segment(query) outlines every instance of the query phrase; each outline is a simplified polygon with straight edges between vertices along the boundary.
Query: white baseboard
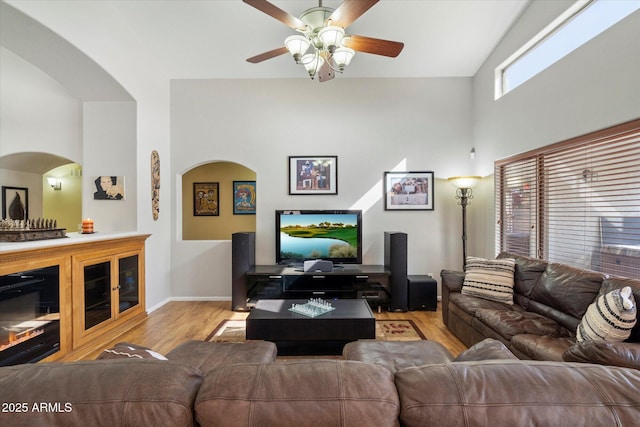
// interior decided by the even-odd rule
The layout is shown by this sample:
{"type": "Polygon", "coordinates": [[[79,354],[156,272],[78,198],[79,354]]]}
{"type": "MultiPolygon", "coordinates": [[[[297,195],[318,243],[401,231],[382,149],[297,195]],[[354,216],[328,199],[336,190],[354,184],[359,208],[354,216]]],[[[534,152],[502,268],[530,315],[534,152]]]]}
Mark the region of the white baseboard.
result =
{"type": "Polygon", "coordinates": [[[148,314],[160,308],[166,304],[173,301],[231,301],[231,297],[170,297],[168,298],[153,306],[154,307],[147,308],[147,312],[148,314]]]}
{"type": "Polygon", "coordinates": [[[192,296],[190,297],[172,297],[168,300],[173,301],[231,301],[231,297],[200,297],[192,296]]]}
{"type": "Polygon", "coordinates": [[[148,314],[158,309],[167,303],[171,301],[171,298],[168,298],[155,305],[153,307],[147,308],[147,312],[148,314]]]}

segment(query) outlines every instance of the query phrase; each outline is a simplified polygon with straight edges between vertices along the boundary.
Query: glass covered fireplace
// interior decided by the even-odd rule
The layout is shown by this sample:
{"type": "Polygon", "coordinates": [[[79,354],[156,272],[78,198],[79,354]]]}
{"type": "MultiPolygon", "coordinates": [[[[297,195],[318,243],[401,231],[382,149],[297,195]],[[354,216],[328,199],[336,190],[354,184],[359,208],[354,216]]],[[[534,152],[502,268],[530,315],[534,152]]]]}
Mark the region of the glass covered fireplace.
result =
{"type": "Polygon", "coordinates": [[[59,278],[59,266],[48,267],[0,276],[0,366],[12,365],[31,362],[36,362],[59,350],[60,341],[59,278]]]}

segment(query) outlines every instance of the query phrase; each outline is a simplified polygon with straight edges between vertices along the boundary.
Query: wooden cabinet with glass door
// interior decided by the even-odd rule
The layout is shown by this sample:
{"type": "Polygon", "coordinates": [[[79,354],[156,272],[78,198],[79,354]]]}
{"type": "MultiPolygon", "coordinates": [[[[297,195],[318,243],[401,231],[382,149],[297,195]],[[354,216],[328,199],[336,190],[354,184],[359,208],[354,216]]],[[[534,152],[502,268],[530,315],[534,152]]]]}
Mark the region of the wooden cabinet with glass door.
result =
{"type": "Polygon", "coordinates": [[[73,298],[75,302],[74,316],[73,341],[75,349],[101,335],[111,331],[119,325],[138,316],[144,315],[144,257],[143,246],[133,246],[125,249],[121,247],[116,251],[73,256],[73,298]]]}

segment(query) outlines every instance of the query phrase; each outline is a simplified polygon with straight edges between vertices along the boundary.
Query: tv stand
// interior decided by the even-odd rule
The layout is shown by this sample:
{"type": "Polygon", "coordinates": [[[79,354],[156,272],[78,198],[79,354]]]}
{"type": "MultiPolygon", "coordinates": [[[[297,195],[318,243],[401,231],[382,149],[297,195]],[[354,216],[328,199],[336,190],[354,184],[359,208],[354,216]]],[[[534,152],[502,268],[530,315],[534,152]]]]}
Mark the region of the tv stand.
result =
{"type": "Polygon", "coordinates": [[[344,299],[351,298],[366,299],[372,307],[387,307],[390,303],[390,295],[389,282],[390,272],[381,265],[342,265],[331,272],[304,272],[299,269],[289,266],[277,265],[258,265],[249,268],[246,272],[247,296],[247,307],[252,308],[258,300],[267,299],[305,299],[315,297],[330,299],[337,298],[344,299]]]}

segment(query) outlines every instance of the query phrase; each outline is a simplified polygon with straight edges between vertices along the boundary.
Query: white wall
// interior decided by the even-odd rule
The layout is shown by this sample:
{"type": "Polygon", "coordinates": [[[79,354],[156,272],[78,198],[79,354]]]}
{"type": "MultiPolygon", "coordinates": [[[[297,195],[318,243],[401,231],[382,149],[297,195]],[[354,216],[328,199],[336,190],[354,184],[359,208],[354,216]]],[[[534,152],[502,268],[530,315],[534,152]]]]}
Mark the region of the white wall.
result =
{"type": "MultiPolygon", "coordinates": [[[[338,79],[322,84],[305,79],[293,80],[180,80],[172,82],[171,99],[172,174],[179,178],[182,173],[204,162],[225,160],[240,163],[256,171],[258,193],[256,251],[257,264],[275,263],[274,239],[274,210],[279,209],[339,209],[354,208],[363,210],[363,263],[380,265],[383,261],[383,231],[403,231],[409,234],[409,270],[411,274],[439,273],[441,267],[457,267],[460,248],[460,218],[452,187],[440,179],[435,184],[435,211],[404,212],[384,211],[381,181],[385,170],[434,171],[438,179],[471,171],[468,153],[471,147],[471,78],[397,79],[338,79]],[[338,195],[314,196],[288,196],[288,159],[289,155],[338,155],[338,195]]],[[[228,297],[230,293],[230,242],[181,242],[178,229],[173,229],[176,240],[172,251],[173,295],[179,297],[228,297]]],[[[178,225],[181,197],[178,193],[174,203],[178,225]]]]}
{"type": "Polygon", "coordinates": [[[84,143],[83,180],[82,212],[84,218],[91,217],[94,221],[95,231],[108,232],[137,231],[137,169],[136,126],[136,106],[134,102],[84,102],[84,116],[83,139],[84,143]],[[97,190],[95,179],[101,175],[116,176],[123,176],[125,180],[125,200],[94,200],[93,195],[97,190]]]}
{"type": "Polygon", "coordinates": [[[4,47],[0,47],[0,124],[0,157],[10,154],[26,152],[41,152],[53,154],[80,162],[82,158],[82,103],[70,95],[66,89],[42,71],[4,47]]]}
{"type": "MultiPolygon", "coordinates": [[[[530,150],[638,118],[640,114],[640,13],[636,12],[498,100],[494,101],[494,69],[523,44],[539,32],[570,5],[573,1],[533,1],[475,76],[473,82],[473,137],[476,150],[476,173],[484,176],[493,174],[493,160],[530,150]]],[[[494,243],[495,218],[493,197],[475,197],[471,228],[484,231],[482,237],[469,241],[473,251],[484,256],[493,256],[495,252],[494,243]]],[[[482,191],[488,196],[494,194],[492,177],[486,181],[482,191]]]]}

